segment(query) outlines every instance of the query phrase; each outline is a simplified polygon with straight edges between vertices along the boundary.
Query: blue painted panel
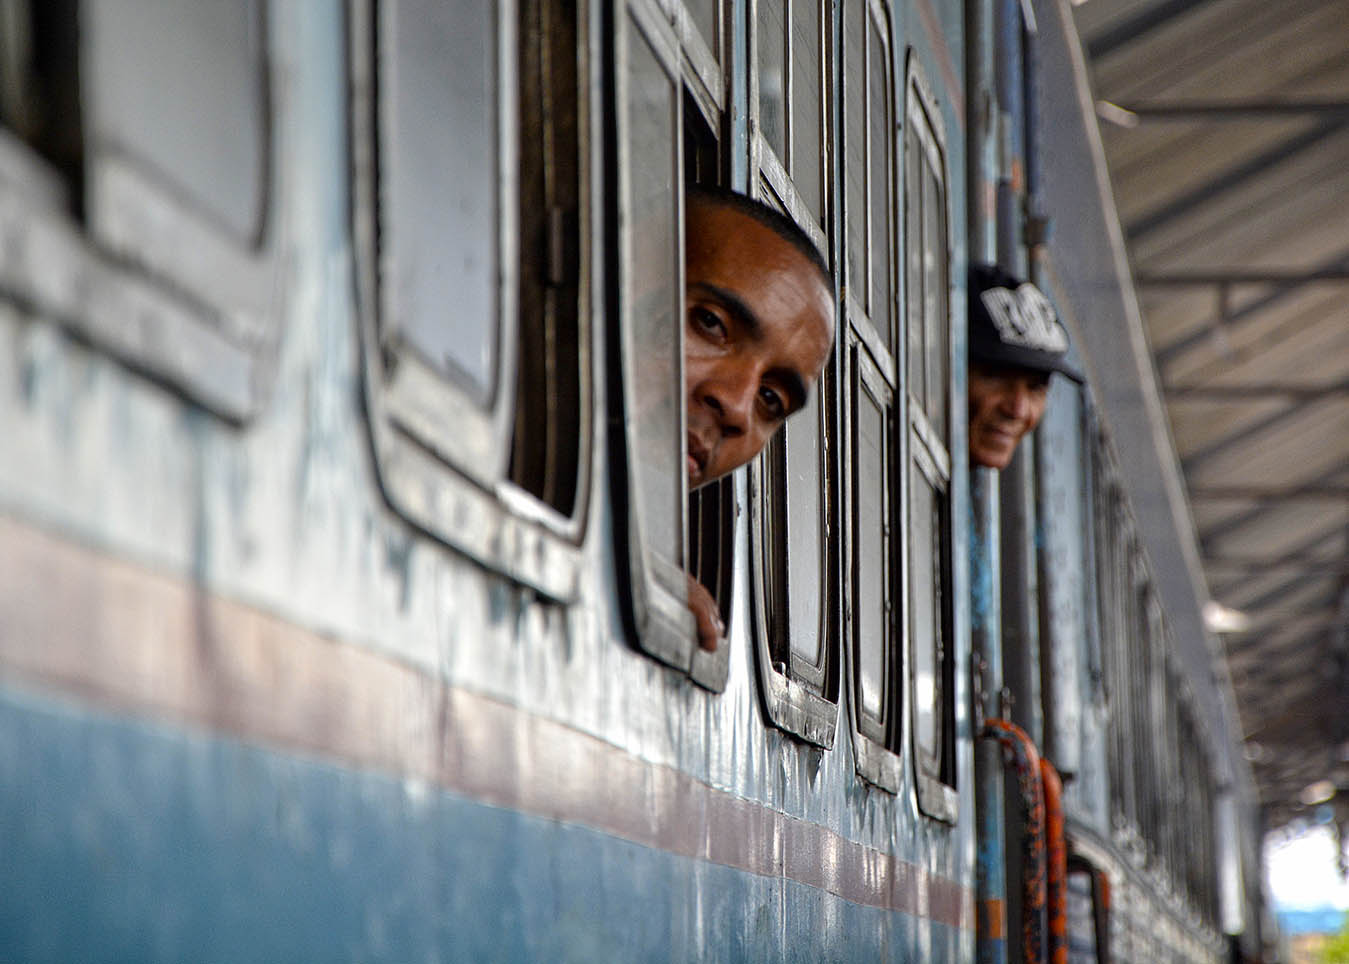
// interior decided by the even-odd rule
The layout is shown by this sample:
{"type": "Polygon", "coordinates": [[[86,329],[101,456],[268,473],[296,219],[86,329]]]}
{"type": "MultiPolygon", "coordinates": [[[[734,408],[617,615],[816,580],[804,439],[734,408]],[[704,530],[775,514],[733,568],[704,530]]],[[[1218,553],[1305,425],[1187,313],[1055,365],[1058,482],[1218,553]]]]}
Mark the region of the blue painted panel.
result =
{"type": "Polygon", "coordinates": [[[672,855],[599,833],[468,801],[441,791],[161,726],[106,717],[23,693],[0,689],[0,958],[35,962],[369,960],[426,961],[905,961],[918,931],[910,918],[848,903],[812,888],[672,855]]]}

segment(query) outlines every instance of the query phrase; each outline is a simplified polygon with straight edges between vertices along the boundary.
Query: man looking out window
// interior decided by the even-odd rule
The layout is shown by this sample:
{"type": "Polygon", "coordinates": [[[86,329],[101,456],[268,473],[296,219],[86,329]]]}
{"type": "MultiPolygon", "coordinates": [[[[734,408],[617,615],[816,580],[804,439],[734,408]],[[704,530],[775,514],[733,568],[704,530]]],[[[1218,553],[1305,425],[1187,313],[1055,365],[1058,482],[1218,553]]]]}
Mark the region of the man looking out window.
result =
{"type": "Polygon", "coordinates": [[[970,465],[1001,469],[1007,467],[1021,439],[1036,427],[1044,413],[1050,376],[1056,371],[1080,383],[1083,377],[1067,360],[1068,336],[1048,300],[1039,289],[991,265],[972,266],[969,281],[969,353],[968,404],[970,465]]]}
{"type": "MultiPolygon", "coordinates": [[[[690,489],[712,482],[754,459],[786,419],[805,405],[830,353],[834,329],[834,292],[828,266],[808,236],[789,218],[764,204],[728,191],[695,187],[686,197],[686,253],[685,388],[688,482],[690,489]]],[[[689,607],[696,619],[699,646],[712,652],[724,631],[714,598],[691,576],[688,581],[689,607]]]]}

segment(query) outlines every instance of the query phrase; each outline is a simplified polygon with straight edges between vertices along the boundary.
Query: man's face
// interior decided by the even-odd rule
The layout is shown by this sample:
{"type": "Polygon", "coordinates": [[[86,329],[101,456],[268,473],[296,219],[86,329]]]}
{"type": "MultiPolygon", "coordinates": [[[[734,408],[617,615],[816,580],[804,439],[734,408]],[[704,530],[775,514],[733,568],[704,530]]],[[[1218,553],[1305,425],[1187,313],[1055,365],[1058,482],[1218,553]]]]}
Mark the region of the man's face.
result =
{"type": "Polygon", "coordinates": [[[789,242],[750,217],[726,206],[697,202],[689,205],[687,217],[685,369],[687,420],[688,479],[690,488],[715,480],[754,458],[785,419],[803,406],[826,361],[833,339],[833,305],[831,292],[815,265],[789,242]]]}
{"type": "Polygon", "coordinates": [[[969,448],[971,464],[1000,470],[1008,465],[1020,440],[1037,425],[1045,409],[1050,373],[1014,368],[995,368],[971,362],[968,379],[969,448]]]}

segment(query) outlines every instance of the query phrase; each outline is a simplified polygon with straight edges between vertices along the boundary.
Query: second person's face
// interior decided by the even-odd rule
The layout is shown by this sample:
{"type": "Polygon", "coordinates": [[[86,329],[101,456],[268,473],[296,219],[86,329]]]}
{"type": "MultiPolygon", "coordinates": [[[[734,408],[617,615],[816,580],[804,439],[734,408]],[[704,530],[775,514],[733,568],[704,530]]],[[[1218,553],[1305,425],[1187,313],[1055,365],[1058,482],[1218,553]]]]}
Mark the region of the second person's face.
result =
{"type": "Polygon", "coordinates": [[[971,362],[968,377],[969,451],[971,464],[1000,470],[1008,465],[1021,439],[1036,427],[1045,410],[1049,378],[1048,373],[1012,368],[993,368],[971,362]]]}

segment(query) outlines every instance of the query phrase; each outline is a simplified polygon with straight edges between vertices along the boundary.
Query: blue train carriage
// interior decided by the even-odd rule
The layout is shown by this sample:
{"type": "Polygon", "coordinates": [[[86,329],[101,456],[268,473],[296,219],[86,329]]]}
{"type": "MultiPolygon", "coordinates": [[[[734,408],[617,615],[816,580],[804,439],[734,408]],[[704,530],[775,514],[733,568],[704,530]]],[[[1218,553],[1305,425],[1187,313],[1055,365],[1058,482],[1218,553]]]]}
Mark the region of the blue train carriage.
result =
{"type": "MultiPolygon", "coordinates": [[[[971,692],[972,581],[997,570],[964,550],[984,518],[965,463],[963,277],[968,249],[987,256],[994,215],[966,204],[967,154],[991,154],[971,91],[993,62],[977,25],[994,4],[707,0],[277,3],[251,0],[172,6],[30,1],[5,21],[0,169],[5,460],[0,460],[0,832],[8,857],[0,889],[0,949],[17,959],[874,960],[966,961],[1010,948],[991,929],[1016,927],[1016,902],[979,932],[986,861],[976,859],[974,732],[988,708],[971,692]],[[836,345],[819,391],[749,471],[685,492],[681,337],[684,184],[727,184],[785,211],[815,240],[838,281],[836,345]],[[715,592],[729,631],[715,654],[695,648],[684,597],[686,570],[715,592]]],[[[1167,881],[1128,848],[1170,817],[1139,818],[1116,788],[1136,759],[1116,754],[1108,785],[1100,732],[1089,731],[1067,805],[1079,856],[1108,871],[1139,912],[1109,919],[1134,960],[1167,881]]],[[[1169,945],[1185,960],[1213,960],[1214,925],[1197,923],[1169,945]]],[[[1020,816],[1008,805],[1001,840],[1014,853],[1020,816]]]]}
{"type": "Polygon", "coordinates": [[[1232,697],[1201,620],[1190,523],[1165,419],[1158,399],[1092,116],[1092,101],[1080,50],[1063,4],[972,4],[968,38],[972,91],[986,90],[1005,115],[970,132],[971,195],[987,197],[991,218],[971,220],[971,256],[1005,263],[1031,276],[1050,294],[1072,334],[1075,353],[1089,376],[1085,387],[1055,378],[1044,420],[1005,471],[974,474],[971,568],[977,713],[985,719],[1005,715],[1061,775],[1066,872],[1057,920],[1039,911],[1030,883],[1040,858],[1026,848],[1027,810],[1014,783],[1004,784],[997,750],[981,743],[977,758],[979,961],[1031,959],[1032,936],[1047,956],[1064,944],[1068,960],[1184,961],[1257,960],[1261,953],[1257,796],[1239,745],[1241,732],[1232,697]],[[975,148],[1001,137],[1001,150],[975,148]]]}

